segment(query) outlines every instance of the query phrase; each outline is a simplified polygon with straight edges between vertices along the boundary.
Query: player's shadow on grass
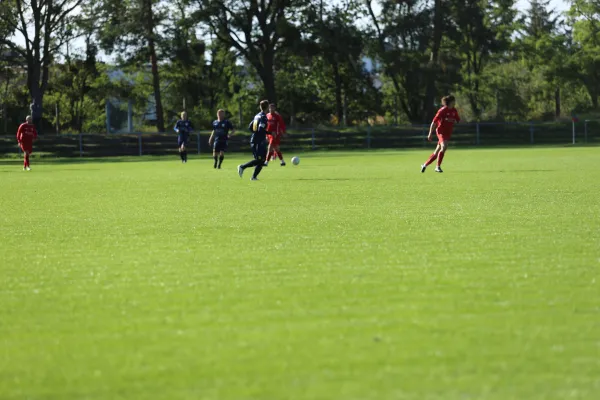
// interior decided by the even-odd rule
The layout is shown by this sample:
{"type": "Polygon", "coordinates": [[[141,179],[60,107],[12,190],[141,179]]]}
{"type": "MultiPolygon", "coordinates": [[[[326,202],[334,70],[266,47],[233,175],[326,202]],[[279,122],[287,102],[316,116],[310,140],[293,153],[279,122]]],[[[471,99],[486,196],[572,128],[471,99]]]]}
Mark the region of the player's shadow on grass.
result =
{"type": "MultiPolygon", "coordinates": [[[[50,170],[36,167],[34,172],[37,173],[43,172],[41,173],[64,171],[98,171],[101,169],[97,168],[87,168],[83,169],[79,168],[72,168],[58,169],[54,168],[50,170]]],[[[17,169],[7,170],[0,170],[0,173],[23,173],[24,171],[20,168],[15,168],[17,169]]]]}
{"type": "Polygon", "coordinates": [[[471,171],[473,170],[465,171],[457,171],[455,172],[462,173],[477,173],[479,174],[483,172],[488,173],[517,173],[524,172],[522,173],[544,172],[556,172],[556,170],[550,169],[540,169],[520,170],[516,169],[514,170],[499,170],[471,171]]]}
{"type": "MultiPolygon", "coordinates": [[[[66,165],[75,164],[106,163],[135,163],[144,162],[167,161],[173,161],[174,157],[164,156],[150,156],[137,158],[136,156],[105,156],[107,157],[81,158],[71,158],[67,157],[59,158],[45,157],[32,159],[33,162],[39,165],[58,165],[62,164],[66,165]]],[[[23,163],[22,159],[12,158],[0,159],[0,165],[16,166],[24,164],[23,163]]]]}
{"type": "Polygon", "coordinates": [[[302,181],[350,181],[353,179],[345,178],[299,178],[293,180],[302,181]]]}
{"type": "Polygon", "coordinates": [[[389,180],[386,178],[375,178],[369,177],[367,178],[300,178],[294,179],[292,180],[301,181],[353,181],[357,181],[366,180],[370,181],[383,180],[389,180]]]}

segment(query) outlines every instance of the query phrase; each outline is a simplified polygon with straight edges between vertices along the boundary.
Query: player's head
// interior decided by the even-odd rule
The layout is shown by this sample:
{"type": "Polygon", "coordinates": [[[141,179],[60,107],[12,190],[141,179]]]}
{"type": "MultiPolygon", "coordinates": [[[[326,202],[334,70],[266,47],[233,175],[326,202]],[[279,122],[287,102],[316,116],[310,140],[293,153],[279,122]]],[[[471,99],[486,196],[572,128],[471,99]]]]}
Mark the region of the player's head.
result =
{"type": "Polygon", "coordinates": [[[269,108],[269,101],[267,100],[262,100],[259,105],[262,112],[267,112],[269,108]]]}
{"type": "Polygon", "coordinates": [[[223,109],[219,109],[217,112],[217,116],[218,120],[222,120],[225,119],[225,111],[223,109]]]}
{"type": "Polygon", "coordinates": [[[454,108],[455,104],[456,101],[454,96],[452,95],[447,95],[449,96],[445,96],[441,99],[443,105],[450,108],[454,108]]]}
{"type": "Polygon", "coordinates": [[[273,113],[277,111],[277,107],[276,103],[270,103],[269,106],[269,112],[273,113]]]}
{"type": "Polygon", "coordinates": [[[31,122],[33,121],[31,116],[29,114],[26,118],[26,122],[29,124],[33,123],[31,122]]]}
{"type": "Polygon", "coordinates": [[[188,116],[187,112],[183,111],[182,113],[181,111],[181,119],[183,120],[187,120],[188,116]]]}

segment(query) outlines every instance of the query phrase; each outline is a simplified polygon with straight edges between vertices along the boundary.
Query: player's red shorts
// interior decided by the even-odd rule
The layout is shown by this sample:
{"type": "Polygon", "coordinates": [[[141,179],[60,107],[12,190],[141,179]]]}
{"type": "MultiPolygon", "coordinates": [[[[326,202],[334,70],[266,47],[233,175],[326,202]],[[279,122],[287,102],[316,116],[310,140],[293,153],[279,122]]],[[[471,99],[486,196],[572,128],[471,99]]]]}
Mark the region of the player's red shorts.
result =
{"type": "Polygon", "coordinates": [[[280,134],[278,135],[269,135],[268,137],[270,146],[280,146],[281,136],[280,134]]]}
{"type": "Polygon", "coordinates": [[[21,150],[24,152],[31,153],[33,149],[33,143],[31,143],[21,142],[20,145],[21,150]]]}
{"type": "Polygon", "coordinates": [[[437,137],[438,137],[438,141],[439,143],[443,143],[449,141],[451,137],[451,134],[447,133],[436,133],[437,137]]]}

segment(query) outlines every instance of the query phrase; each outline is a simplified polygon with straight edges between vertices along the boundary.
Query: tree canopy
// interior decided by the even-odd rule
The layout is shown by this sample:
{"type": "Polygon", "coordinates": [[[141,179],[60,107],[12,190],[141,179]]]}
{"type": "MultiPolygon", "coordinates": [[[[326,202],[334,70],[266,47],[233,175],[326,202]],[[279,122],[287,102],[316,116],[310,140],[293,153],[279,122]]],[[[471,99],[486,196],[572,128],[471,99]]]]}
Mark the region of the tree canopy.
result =
{"type": "Polygon", "coordinates": [[[528,7],[518,11],[515,0],[341,0],[334,3],[316,0],[7,0],[0,2],[0,85],[10,127],[29,110],[29,103],[37,103],[45,121],[67,131],[103,131],[105,103],[133,104],[137,129],[165,131],[183,108],[189,111],[200,127],[212,119],[218,108],[225,108],[233,120],[245,122],[256,110],[257,101],[264,98],[278,102],[282,113],[293,125],[312,124],[351,125],[367,123],[428,123],[443,95],[454,93],[462,114],[469,120],[512,120],[555,119],[574,112],[600,110],[600,6],[596,0],[572,0],[570,9],[563,13],[551,9],[549,0],[530,0],[528,7]],[[59,118],[54,115],[55,106],[61,110],[59,118]]]}

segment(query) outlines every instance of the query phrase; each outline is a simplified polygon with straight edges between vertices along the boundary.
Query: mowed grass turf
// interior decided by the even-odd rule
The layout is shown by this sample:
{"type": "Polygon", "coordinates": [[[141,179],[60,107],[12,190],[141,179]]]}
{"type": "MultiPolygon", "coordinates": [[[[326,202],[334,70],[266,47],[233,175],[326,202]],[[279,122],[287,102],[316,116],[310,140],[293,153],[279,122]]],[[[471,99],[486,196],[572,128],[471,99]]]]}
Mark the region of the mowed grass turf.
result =
{"type": "Polygon", "coordinates": [[[29,174],[14,160],[0,165],[0,399],[483,399],[600,399],[600,160],[597,147],[502,150],[451,150],[446,157],[444,174],[418,172],[429,151],[302,155],[301,166],[268,166],[258,182],[249,182],[250,171],[240,180],[235,169],[242,157],[226,158],[223,170],[215,171],[207,157],[181,165],[176,158],[40,163],[34,160],[29,174]]]}

